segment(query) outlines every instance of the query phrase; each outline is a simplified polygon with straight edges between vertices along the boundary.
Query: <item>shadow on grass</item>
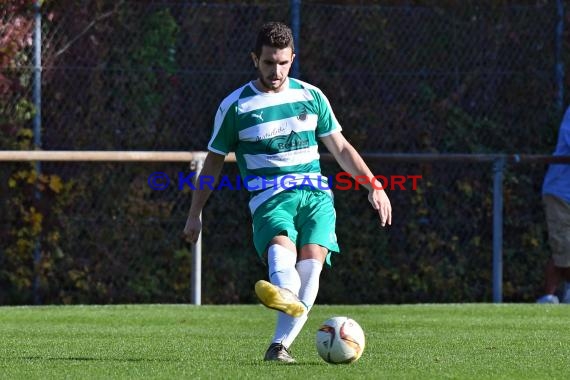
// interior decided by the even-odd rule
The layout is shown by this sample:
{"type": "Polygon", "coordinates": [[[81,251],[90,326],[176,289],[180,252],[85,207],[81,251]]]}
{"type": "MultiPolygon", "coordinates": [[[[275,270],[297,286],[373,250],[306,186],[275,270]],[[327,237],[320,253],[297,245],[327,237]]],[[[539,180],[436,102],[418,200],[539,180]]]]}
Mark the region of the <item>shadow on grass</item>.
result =
{"type": "Polygon", "coordinates": [[[331,365],[322,361],[297,361],[293,363],[284,363],[273,361],[269,361],[257,360],[255,361],[242,362],[245,364],[243,365],[258,367],[266,366],[279,367],[298,367],[317,366],[321,367],[324,365],[331,365]]]}
{"type": "Polygon", "coordinates": [[[33,360],[56,361],[99,361],[103,362],[107,361],[112,362],[171,362],[180,361],[180,359],[174,359],[142,358],[108,358],[86,357],[53,357],[31,356],[26,356],[24,357],[5,357],[6,359],[30,361],[33,360]]]}

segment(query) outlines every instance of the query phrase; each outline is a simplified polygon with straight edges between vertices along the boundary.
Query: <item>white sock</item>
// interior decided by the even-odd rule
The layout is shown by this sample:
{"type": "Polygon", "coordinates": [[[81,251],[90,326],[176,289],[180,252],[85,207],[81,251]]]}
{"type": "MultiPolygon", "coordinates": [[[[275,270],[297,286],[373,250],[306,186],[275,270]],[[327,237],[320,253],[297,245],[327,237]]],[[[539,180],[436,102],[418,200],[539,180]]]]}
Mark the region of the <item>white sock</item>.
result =
{"type": "Polygon", "coordinates": [[[318,292],[320,274],[322,270],[322,263],[315,259],[308,259],[297,262],[296,268],[301,281],[301,285],[299,297],[307,308],[306,312],[300,317],[294,318],[284,313],[278,313],[277,324],[273,341],[282,343],[285,347],[289,348],[302,329],[308,318],[308,313],[312,307],[316,299],[318,292]]]}
{"type": "Polygon", "coordinates": [[[284,247],[277,244],[273,244],[268,249],[268,265],[269,279],[271,283],[278,286],[289,290],[298,296],[301,285],[300,278],[295,266],[297,260],[296,253],[284,247]]]}
{"type": "Polygon", "coordinates": [[[307,259],[297,262],[296,267],[297,271],[299,274],[301,282],[301,287],[299,297],[302,302],[303,302],[309,311],[312,307],[318,295],[320,275],[322,270],[323,265],[319,260],[313,259],[307,259]]]}

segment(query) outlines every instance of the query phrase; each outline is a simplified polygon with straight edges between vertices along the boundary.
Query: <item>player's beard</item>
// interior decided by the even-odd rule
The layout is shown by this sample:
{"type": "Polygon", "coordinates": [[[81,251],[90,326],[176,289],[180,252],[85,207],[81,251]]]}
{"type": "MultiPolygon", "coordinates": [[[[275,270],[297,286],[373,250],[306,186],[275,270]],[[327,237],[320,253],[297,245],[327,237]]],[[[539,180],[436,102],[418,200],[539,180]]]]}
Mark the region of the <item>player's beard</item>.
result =
{"type": "Polygon", "coordinates": [[[258,71],[258,78],[261,83],[263,87],[269,90],[277,92],[284,84],[288,76],[284,76],[281,80],[280,79],[277,85],[274,85],[274,84],[271,79],[265,78],[264,78],[259,70],[258,71]]]}

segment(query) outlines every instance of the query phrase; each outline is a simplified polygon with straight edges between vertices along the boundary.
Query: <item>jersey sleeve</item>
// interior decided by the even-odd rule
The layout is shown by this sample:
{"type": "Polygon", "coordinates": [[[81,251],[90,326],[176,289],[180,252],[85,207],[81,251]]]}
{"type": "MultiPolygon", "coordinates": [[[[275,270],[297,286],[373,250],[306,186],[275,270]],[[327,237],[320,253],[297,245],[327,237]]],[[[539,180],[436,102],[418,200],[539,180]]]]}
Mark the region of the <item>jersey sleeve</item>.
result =
{"type": "Polygon", "coordinates": [[[323,137],[329,135],[333,133],[342,131],[342,128],[336,117],[328,100],[324,94],[319,90],[315,92],[315,97],[318,103],[318,107],[319,111],[318,116],[316,132],[317,137],[323,137]]]}
{"type": "Polygon", "coordinates": [[[236,109],[235,104],[227,105],[221,104],[215,116],[213,133],[208,145],[208,150],[220,154],[226,155],[232,151],[234,151],[237,143],[237,135],[238,137],[236,122],[236,109]]]}

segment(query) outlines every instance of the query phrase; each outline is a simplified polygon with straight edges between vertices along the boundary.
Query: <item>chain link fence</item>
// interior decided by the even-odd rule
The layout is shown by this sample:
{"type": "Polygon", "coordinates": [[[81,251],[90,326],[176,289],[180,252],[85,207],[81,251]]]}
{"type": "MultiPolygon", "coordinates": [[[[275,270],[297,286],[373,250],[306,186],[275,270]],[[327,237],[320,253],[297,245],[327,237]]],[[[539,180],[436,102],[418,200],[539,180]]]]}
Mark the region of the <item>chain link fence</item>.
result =
{"type": "MultiPolygon", "coordinates": [[[[554,147],[567,81],[555,70],[567,61],[567,32],[560,27],[568,16],[557,2],[455,4],[397,6],[380,1],[339,5],[304,1],[296,13],[286,3],[168,2],[86,1],[79,3],[46,2],[41,8],[42,34],[41,136],[31,126],[36,110],[32,95],[34,10],[29,0],[2,4],[1,37],[5,49],[0,52],[0,150],[30,149],[38,137],[42,150],[204,150],[209,138],[214,115],[221,99],[254,76],[249,55],[258,25],[270,19],[291,22],[292,15],[300,14],[297,58],[300,78],[320,87],[328,97],[349,141],[361,152],[408,153],[550,153],[554,147]]],[[[41,168],[28,163],[0,164],[2,204],[0,223],[0,304],[66,303],[188,302],[192,267],[190,247],[180,239],[191,197],[189,188],[177,189],[175,178],[192,171],[188,164],[142,163],[42,163],[41,168]],[[146,180],[154,172],[165,172],[172,181],[165,191],[151,190],[146,180]]],[[[319,303],[384,303],[490,301],[491,297],[492,195],[492,168],[489,164],[457,162],[391,163],[370,161],[372,171],[386,175],[423,175],[416,190],[389,190],[394,209],[394,226],[381,231],[362,191],[337,192],[338,234],[343,253],[324,274],[319,303]]],[[[203,303],[255,302],[251,284],[267,274],[253,251],[246,192],[223,190],[214,194],[204,212],[203,303]]],[[[540,194],[544,165],[521,165],[507,168],[505,180],[504,296],[506,301],[532,301],[542,285],[542,267],[548,254],[540,194]]],[[[323,170],[329,176],[341,170],[334,163],[325,163],[323,170]]],[[[237,175],[235,164],[225,164],[224,175],[237,175]]]]}

